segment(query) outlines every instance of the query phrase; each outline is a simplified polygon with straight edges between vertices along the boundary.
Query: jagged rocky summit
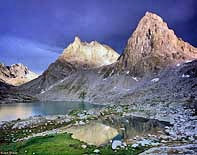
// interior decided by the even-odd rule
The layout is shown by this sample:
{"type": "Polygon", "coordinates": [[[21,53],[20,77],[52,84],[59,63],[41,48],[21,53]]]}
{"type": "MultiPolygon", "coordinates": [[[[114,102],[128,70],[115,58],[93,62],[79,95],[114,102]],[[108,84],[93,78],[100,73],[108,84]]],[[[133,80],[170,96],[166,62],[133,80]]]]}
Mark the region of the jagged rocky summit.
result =
{"type": "Polygon", "coordinates": [[[20,63],[18,64],[14,64],[10,66],[7,66],[3,64],[0,64],[0,81],[9,85],[12,85],[17,86],[23,84],[32,80],[38,77],[39,76],[35,73],[34,73],[27,68],[27,67],[20,63]]]}
{"type": "Polygon", "coordinates": [[[179,38],[175,35],[174,31],[168,28],[167,23],[164,22],[162,18],[155,14],[147,12],[143,18],[140,21],[136,29],[132,35],[129,39],[126,47],[123,53],[120,57],[117,65],[119,69],[124,70],[129,70],[133,74],[137,76],[143,76],[145,73],[156,72],[168,66],[181,62],[188,60],[195,59],[197,56],[197,49],[192,46],[188,43],[184,42],[181,38],[179,38]]]}
{"type": "Polygon", "coordinates": [[[64,62],[66,61],[72,64],[77,65],[80,67],[82,67],[82,66],[91,68],[96,67],[94,68],[99,67],[111,64],[117,61],[119,54],[110,47],[106,45],[103,45],[97,42],[98,41],[93,41],[89,43],[85,42],[82,42],[79,37],[75,37],[75,38],[74,42],[67,47],[63,52],[62,55],[57,59],[60,61],[64,62]]]}

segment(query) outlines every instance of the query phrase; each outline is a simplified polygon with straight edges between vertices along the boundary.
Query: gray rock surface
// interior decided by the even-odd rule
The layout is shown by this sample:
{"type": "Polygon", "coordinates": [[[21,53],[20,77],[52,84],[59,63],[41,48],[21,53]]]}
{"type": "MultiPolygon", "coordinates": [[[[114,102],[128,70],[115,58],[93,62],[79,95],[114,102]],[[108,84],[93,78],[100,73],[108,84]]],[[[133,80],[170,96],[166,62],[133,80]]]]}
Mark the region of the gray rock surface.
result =
{"type": "Polygon", "coordinates": [[[190,144],[188,145],[172,146],[165,146],[154,148],[149,149],[149,150],[142,153],[139,155],[162,155],[177,154],[195,155],[197,152],[197,144],[190,144]]]}

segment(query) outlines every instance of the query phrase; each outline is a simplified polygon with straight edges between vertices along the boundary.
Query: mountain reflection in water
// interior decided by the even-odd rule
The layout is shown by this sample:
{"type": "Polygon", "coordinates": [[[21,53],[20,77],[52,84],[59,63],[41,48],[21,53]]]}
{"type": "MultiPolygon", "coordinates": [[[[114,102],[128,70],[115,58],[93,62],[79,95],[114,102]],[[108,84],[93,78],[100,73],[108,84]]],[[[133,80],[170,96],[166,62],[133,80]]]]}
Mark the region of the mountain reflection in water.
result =
{"type": "Polygon", "coordinates": [[[142,117],[120,117],[116,116],[112,117],[110,115],[110,117],[102,119],[95,121],[91,121],[90,123],[83,125],[79,125],[68,128],[65,129],[66,132],[72,133],[73,138],[75,138],[85,142],[92,145],[100,145],[108,143],[112,140],[116,139],[117,140],[123,140],[127,142],[128,143],[132,141],[136,136],[142,137],[146,136],[150,134],[155,135],[160,134],[162,133],[165,126],[170,124],[165,122],[161,122],[157,120],[141,118],[142,117]]]}

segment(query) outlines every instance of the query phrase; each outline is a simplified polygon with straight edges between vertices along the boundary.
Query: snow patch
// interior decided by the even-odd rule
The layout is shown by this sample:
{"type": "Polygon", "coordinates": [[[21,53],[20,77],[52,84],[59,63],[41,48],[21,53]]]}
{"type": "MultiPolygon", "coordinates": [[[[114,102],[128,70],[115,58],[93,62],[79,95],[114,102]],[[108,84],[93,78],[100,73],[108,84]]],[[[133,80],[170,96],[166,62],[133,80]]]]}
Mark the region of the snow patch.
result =
{"type": "Polygon", "coordinates": [[[44,90],[42,89],[40,94],[42,94],[46,92],[47,91],[51,90],[51,89],[59,84],[63,83],[67,78],[68,77],[65,78],[61,80],[60,80],[49,87],[44,90]]]}
{"type": "Polygon", "coordinates": [[[42,89],[40,94],[42,94],[46,92],[46,91],[42,89]]]}
{"type": "Polygon", "coordinates": [[[131,77],[136,81],[138,81],[137,77],[131,77]]]}
{"type": "Polygon", "coordinates": [[[117,89],[116,85],[113,89],[117,89]]]}
{"type": "Polygon", "coordinates": [[[193,61],[194,60],[186,60],[185,63],[189,63],[193,61]]]}
{"type": "Polygon", "coordinates": [[[65,80],[64,79],[59,82],[61,83],[65,80]]]}
{"type": "Polygon", "coordinates": [[[183,74],[182,77],[183,78],[189,78],[190,76],[191,75],[187,75],[183,74]]]}
{"type": "Polygon", "coordinates": [[[114,72],[114,71],[113,69],[109,76],[112,76],[114,72]]]}
{"type": "Polygon", "coordinates": [[[176,66],[179,67],[181,64],[178,63],[176,66]]]}
{"type": "Polygon", "coordinates": [[[157,82],[161,79],[157,78],[155,78],[150,81],[152,82],[157,82]]]}
{"type": "Polygon", "coordinates": [[[104,78],[103,81],[106,81],[107,79],[108,78],[104,78]]]}

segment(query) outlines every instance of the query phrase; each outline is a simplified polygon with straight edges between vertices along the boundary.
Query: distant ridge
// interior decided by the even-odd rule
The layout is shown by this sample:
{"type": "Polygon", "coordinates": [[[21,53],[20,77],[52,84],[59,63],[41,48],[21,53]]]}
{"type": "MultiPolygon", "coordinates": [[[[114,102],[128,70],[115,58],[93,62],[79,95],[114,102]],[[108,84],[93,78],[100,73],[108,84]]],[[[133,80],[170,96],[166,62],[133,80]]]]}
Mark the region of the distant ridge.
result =
{"type": "Polygon", "coordinates": [[[35,73],[34,73],[27,68],[27,67],[20,63],[11,65],[12,66],[5,66],[5,65],[0,63],[0,81],[8,84],[11,85],[17,86],[23,84],[32,80],[38,77],[39,76],[35,73]]]}

